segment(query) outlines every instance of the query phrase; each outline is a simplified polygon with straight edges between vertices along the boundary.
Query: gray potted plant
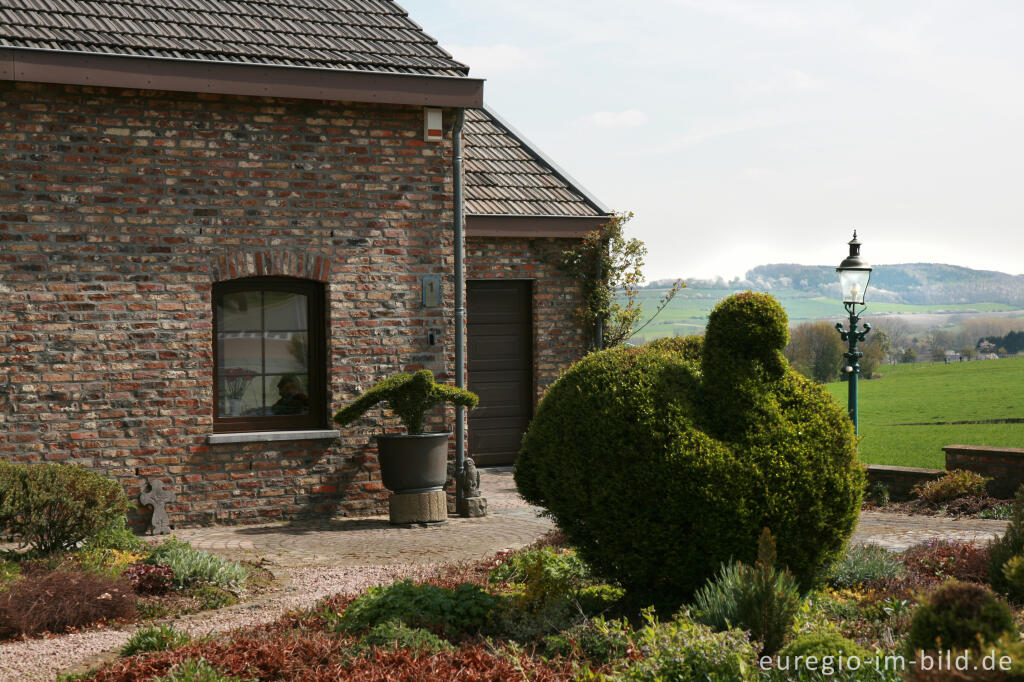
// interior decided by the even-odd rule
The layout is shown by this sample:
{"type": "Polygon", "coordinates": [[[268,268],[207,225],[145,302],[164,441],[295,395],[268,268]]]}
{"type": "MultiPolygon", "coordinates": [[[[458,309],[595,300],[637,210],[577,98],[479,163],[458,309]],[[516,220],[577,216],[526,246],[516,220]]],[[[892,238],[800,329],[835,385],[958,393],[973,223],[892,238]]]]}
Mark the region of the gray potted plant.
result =
{"type": "MultiPolygon", "coordinates": [[[[421,370],[412,374],[402,373],[390,377],[375,385],[334,415],[334,422],[344,425],[354,422],[377,404],[385,401],[407,429],[407,434],[381,434],[377,436],[378,454],[383,485],[397,495],[440,492],[447,476],[447,459],[449,432],[423,433],[426,412],[437,404],[443,402],[474,408],[478,403],[478,397],[472,392],[449,385],[437,383],[429,370],[421,370]]],[[[392,497],[392,520],[395,521],[395,505],[392,497]]]]}

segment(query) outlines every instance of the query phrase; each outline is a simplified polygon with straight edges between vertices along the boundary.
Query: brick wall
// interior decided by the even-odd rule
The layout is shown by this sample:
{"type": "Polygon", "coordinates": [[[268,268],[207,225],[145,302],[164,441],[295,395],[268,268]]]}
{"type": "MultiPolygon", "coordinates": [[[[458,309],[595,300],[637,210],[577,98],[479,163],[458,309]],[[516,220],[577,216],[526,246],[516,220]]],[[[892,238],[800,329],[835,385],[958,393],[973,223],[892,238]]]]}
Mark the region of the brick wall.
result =
{"type": "Polygon", "coordinates": [[[466,276],[467,280],[500,278],[534,280],[533,299],[534,366],[536,395],[538,401],[545,390],[567,366],[585,355],[587,339],[583,330],[574,319],[574,311],[581,301],[581,289],[579,283],[569,277],[554,264],[560,253],[576,244],[576,240],[554,238],[469,237],[466,242],[466,276]]]}
{"type": "Polygon", "coordinates": [[[972,471],[992,479],[987,486],[990,495],[1001,498],[1012,498],[1020,486],[1024,484],[1024,449],[1004,447],[974,446],[967,445],[950,445],[944,447],[946,471],[952,471],[958,469],[972,471]]]}
{"type": "MultiPolygon", "coordinates": [[[[0,456],[19,461],[68,461],[108,472],[135,498],[148,476],[173,480],[178,502],[169,508],[172,524],[257,520],[329,510],[352,514],[382,511],[384,499],[371,446],[377,423],[369,419],[332,441],[207,445],[212,429],[212,282],[257,274],[300,276],[326,282],[329,323],[328,367],[330,403],[334,408],[388,373],[425,367],[449,381],[453,364],[450,136],[440,143],[423,143],[421,108],[59,86],[0,82],[0,456]],[[419,277],[430,272],[445,275],[443,308],[421,309],[419,277]],[[427,345],[427,328],[445,330],[442,344],[427,345]]],[[[554,351],[544,350],[540,367],[551,373],[554,351]]],[[[450,427],[452,410],[433,416],[450,427]]]]}

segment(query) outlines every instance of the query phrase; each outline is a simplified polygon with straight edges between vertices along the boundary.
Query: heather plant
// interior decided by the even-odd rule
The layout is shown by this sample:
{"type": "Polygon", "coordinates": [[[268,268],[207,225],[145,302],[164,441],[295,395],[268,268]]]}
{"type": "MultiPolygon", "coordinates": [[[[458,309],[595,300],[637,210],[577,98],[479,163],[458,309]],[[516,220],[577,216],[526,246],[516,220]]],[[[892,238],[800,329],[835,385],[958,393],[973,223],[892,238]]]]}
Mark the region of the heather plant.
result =
{"type": "Polygon", "coordinates": [[[514,474],[518,489],[529,502],[544,507],[599,581],[622,586],[635,599],[670,609],[688,601],[730,558],[753,564],[758,533],[765,525],[775,530],[780,565],[788,567],[804,590],[810,587],[841,553],[858,516],[865,476],[856,459],[852,426],[844,410],[819,386],[792,371],[781,353],[788,335],[785,313],[772,297],[748,292],[723,300],[711,314],[705,338],[670,339],[640,347],[617,348],[591,354],[571,367],[548,389],[525,436],[514,474]]]}
{"type": "Polygon", "coordinates": [[[423,628],[412,628],[399,621],[387,621],[373,626],[367,633],[360,638],[360,642],[365,645],[383,648],[396,648],[407,649],[415,653],[435,654],[442,651],[452,651],[456,648],[430,631],[423,628]]]}
{"type": "Polygon", "coordinates": [[[667,622],[659,622],[648,609],[643,615],[647,624],[636,633],[635,642],[641,658],[630,663],[621,674],[622,680],[700,680],[743,681],[756,679],[757,675],[754,663],[756,651],[746,632],[734,629],[717,632],[707,626],[693,621],[684,613],[667,622]]]}
{"type": "Polygon", "coordinates": [[[153,565],[163,564],[171,567],[176,587],[183,588],[202,583],[208,583],[224,588],[235,588],[243,584],[248,574],[242,565],[193,548],[186,542],[180,541],[173,537],[155,547],[146,561],[153,565]]]}
{"type": "Polygon", "coordinates": [[[770,656],[781,648],[793,624],[800,605],[800,594],[794,578],[787,570],[775,570],[776,555],[770,532],[765,528],[759,541],[758,560],[752,567],[739,562],[731,562],[723,567],[716,579],[697,592],[695,602],[695,619],[719,631],[735,627],[749,631],[753,639],[762,644],[761,654],[770,656]]]}
{"type": "Polygon", "coordinates": [[[927,600],[914,611],[907,639],[908,648],[912,651],[925,650],[973,649],[977,651],[984,645],[993,643],[1015,627],[1012,613],[1006,603],[999,599],[987,587],[977,584],[951,581],[942,585],[928,596],[927,600]]]}
{"type": "Polygon", "coordinates": [[[986,547],[978,546],[971,542],[934,538],[908,548],[904,553],[904,563],[910,572],[922,577],[943,580],[953,579],[972,582],[986,582],[989,570],[989,555],[986,547]]]}
{"type": "Polygon", "coordinates": [[[202,583],[190,589],[192,596],[198,600],[202,610],[214,610],[230,606],[238,602],[238,597],[233,593],[215,584],[202,583]]]}
{"type": "Polygon", "coordinates": [[[136,613],[134,597],[126,583],[79,571],[55,570],[35,574],[12,585],[8,591],[0,594],[0,638],[16,635],[34,634],[47,631],[59,634],[67,629],[93,624],[98,621],[133,617],[136,613]]]}
{"type": "Polygon", "coordinates": [[[902,577],[906,572],[901,556],[876,545],[860,545],[849,547],[841,559],[834,564],[827,577],[828,585],[837,588],[849,588],[884,579],[902,577]]]}
{"type": "Polygon", "coordinates": [[[938,479],[930,480],[915,485],[911,490],[920,500],[932,505],[938,505],[959,498],[971,496],[987,496],[986,484],[992,480],[975,472],[964,470],[954,470],[948,472],[938,479]]]}
{"type": "Polygon", "coordinates": [[[177,630],[171,626],[164,625],[146,627],[135,632],[122,647],[118,653],[122,656],[131,656],[139,653],[172,649],[191,643],[192,639],[187,633],[177,630]]]}
{"type": "Polygon", "coordinates": [[[410,579],[387,586],[373,587],[355,599],[339,614],[331,609],[322,614],[331,629],[342,632],[353,633],[365,631],[379,624],[391,621],[400,622],[412,628],[422,627],[447,634],[474,633],[484,630],[503,599],[487,592],[477,585],[465,583],[453,589],[428,585],[416,585],[410,579]]]}
{"type": "Polygon", "coordinates": [[[425,415],[428,410],[440,402],[447,402],[473,409],[478,403],[478,396],[461,388],[435,382],[432,371],[424,369],[411,374],[401,373],[391,376],[372,387],[347,406],[335,414],[334,421],[340,424],[350,424],[359,418],[378,403],[386,401],[393,412],[398,415],[410,434],[423,434],[425,415]]]}
{"type": "Polygon", "coordinates": [[[37,464],[29,465],[0,461],[0,528],[6,528],[28,546],[40,554],[48,554],[72,549],[82,541],[110,526],[129,509],[130,503],[118,482],[76,465],[64,464],[37,464]]]}

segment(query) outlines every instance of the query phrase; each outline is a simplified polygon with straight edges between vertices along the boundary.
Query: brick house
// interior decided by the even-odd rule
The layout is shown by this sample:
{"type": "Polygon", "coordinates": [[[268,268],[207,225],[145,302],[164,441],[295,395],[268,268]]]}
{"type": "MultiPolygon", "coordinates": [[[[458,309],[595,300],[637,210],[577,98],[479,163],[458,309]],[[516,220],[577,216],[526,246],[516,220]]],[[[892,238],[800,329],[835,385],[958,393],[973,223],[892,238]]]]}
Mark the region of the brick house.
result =
{"type": "MultiPolygon", "coordinates": [[[[463,214],[468,386],[482,395],[482,405],[469,416],[468,453],[483,463],[510,462],[538,396],[567,364],[582,354],[587,339],[571,317],[580,289],[552,264],[552,257],[605,220],[607,211],[509,126],[483,108],[483,86],[390,0],[302,0],[174,3],[8,0],[0,10],[0,457],[21,461],[72,461],[117,478],[134,498],[150,478],[161,478],[177,492],[172,524],[255,521],[313,513],[363,514],[381,512],[387,496],[380,483],[373,442],[377,419],[336,431],[329,414],[358,393],[392,372],[429,368],[444,382],[456,379],[457,222],[463,214]],[[464,173],[457,173],[458,148],[465,147],[464,173]]],[[[453,429],[456,414],[450,409],[431,416],[435,429],[453,429]]]]}

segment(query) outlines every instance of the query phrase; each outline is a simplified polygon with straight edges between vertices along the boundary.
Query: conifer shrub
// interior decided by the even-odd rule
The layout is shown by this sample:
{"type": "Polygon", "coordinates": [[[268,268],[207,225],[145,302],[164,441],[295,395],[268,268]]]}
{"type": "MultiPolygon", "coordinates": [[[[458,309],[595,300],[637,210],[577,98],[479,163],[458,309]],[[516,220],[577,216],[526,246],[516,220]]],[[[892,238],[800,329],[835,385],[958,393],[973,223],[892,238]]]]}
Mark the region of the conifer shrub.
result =
{"type": "Polygon", "coordinates": [[[524,439],[514,474],[520,493],[530,502],[544,507],[599,579],[618,583],[634,594],[647,594],[668,606],[683,603],[729,559],[752,563],[759,532],[766,526],[774,530],[780,566],[787,566],[805,589],[839,556],[856,523],[865,476],[857,462],[852,426],[844,410],[821,388],[789,368],[781,352],[787,340],[786,314],[772,297],[748,292],[723,300],[710,315],[706,338],[662,341],[641,347],[616,348],[586,356],[549,388],[524,439]]]}
{"type": "MultiPolygon", "coordinates": [[[[1013,504],[1010,521],[1003,536],[990,542],[988,546],[989,563],[988,568],[988,583],[997,592],[1008,595],[1012,598],[1018,598],[1004,570],[1005,565],[1013,558],[1024,554],[1024,485],[1017,490],[1013,504]]],[[[1024,597],[1024,593],[1019,596],[1024,597]]]]}
{"type": "Polygon", "coordinates": [[[129,510],[130,503],[119,482],[79,466],[67,464],[22,464],[0,461],[0,528],[6,528],[39,553],[46,554],[73,549],[79,542],[111,526],[129,510]]]}
{"type": "Polygon", "coordinates": [[[1009,607],[986,587],[978,584],[950,581],[937,588],[914,612],[907,639],[907,645],[912,651],[927,650],[971,649],[978,650],[981,646],[994,643],[1005,633],[1010,632],[1015,626],[1012,613],[1009,607]]]}
{"type": "Polygon", "coordinates": [[[827,656],[848,658],[853,657],[864,659],[872,658],[872,654],[868,650],[837,632],[831,631],[813,631],[798,635],[778,653],[780,658],[790,658],[814,656],[819,660],[827,656]]]}

